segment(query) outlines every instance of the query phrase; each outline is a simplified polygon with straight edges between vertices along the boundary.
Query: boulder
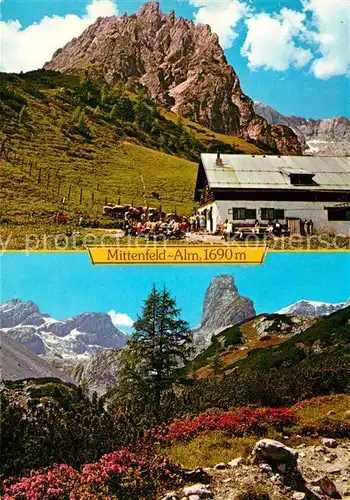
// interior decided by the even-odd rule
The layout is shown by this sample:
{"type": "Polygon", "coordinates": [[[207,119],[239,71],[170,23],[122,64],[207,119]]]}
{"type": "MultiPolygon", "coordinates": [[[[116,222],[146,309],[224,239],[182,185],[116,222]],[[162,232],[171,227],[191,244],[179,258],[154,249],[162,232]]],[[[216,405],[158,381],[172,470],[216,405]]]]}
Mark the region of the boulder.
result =
{"type": "Polygon", "coordinates": [[[191,470],[187,470],[183,471],[183,477],[186,483],[192,482],[193,483],[209,484],[208,472],[212,469],[208,468],[202,468],[201,467],[191,470]]]}
{"type": "Polygon", "coordinates": [[[273,473],[272,469],[270,465],[266,463],[261,463],[260,466],[261,471],[271,476],[273,475],[273,473]]]}
{"type": "Polygon", "coordinates": [[[291,448],[278,441],[270,439],[262,439],[256,443],[254,448],[252,454],[257,460],[266,462],[274,464],[284,463],[291,464],[296,464],[298,456],[298,452],[291,448]]]}
{"type": "Polygon", "coordinates": [[[315,446],[314,451],[317,453],[324,453],[327,451],[321,446],[315,446]]]}
{"type": "Polygon", "coordinates": [[[292,500],[302,500],[306,499],[306,494],[302,492],[294,492],[292,496],[292,500]]]}
{"type": "Polygon", "coordinates": [[[175,491],[170,491],[172,492],[167,492],[162,498],[161,500],[178,500],[179,498],[175,491]]]}
{"type": "Polygon", "coordinates": [[[238,457],[234,459],[229,462],[228,463],[229,466],[233,468],[240,466],[243,462],[243,458],[242,457],[238,457]]]}
{"type": "Polygon", "coordinates": [[[227,468],[227,465],[224,463],[219,463],[215,465],[214,468],[216,470],[223,470],[227,468]]]}
{"type": "Polygon", "coordinates": [[[188,486],[183,488],[183,492],[184,496],[188,497],[196,495],[201,499],[209,498],[212,497],[212,493],[207,487],[205,484],[198,483],[191,486],[188,486]]]}
{"type": "Polygon", "coordinates": [[[338,447],[339,443],[334,439],[330,438],[323,438],[321,441],[322,445],[323,445],[329,448],[334,448],[338,447]]]}
{"type": "Polygon", "coordinates": [[[319,486],[324,494],[332,498],[333,498],[337,499],[342,497],[341,496],[337,490],[337,489],[333,481],[328,478],[327,476],[324,476],[319,479],[315,481],[312,482],[313,485],[318,486],[319,486]]]}

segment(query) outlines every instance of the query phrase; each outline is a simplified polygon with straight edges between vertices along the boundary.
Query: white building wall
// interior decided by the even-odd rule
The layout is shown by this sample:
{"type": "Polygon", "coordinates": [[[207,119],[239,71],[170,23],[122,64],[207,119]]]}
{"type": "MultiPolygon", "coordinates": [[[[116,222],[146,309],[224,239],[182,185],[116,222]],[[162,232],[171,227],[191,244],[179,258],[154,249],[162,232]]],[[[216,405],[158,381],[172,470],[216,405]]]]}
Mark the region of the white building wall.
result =
{"type": "MultiPolygon", "coordinates": [[[[254,201],[216,201],[207,205],[200,207],[199,211],[208,210],[213,206],[213,229],[216,230],[218,224],[222,223],[227,219],[232,220],[232,208],[237,208],[256,209],[259,222],[267,223],[268,221],[261,219],[261,209],[266,208],[283,209],[285,212],[285,219],[279,221],[284,224],[287,218],[299,218],[303,220],[313,220],[314,231],[321,232],[331,232],[340,235],[350,236],[350,221],[328,221],[328,212],[324,207],[330,207],[339,205],[339,202],[321,202],[277,201],[254,201]]],[[[251,222],[253,224],[255,220],[249,220],[234,220],[234,225],[251,222]]],[[[207,229],[210,230],[209,221],[207,223],[207,229]]]]}

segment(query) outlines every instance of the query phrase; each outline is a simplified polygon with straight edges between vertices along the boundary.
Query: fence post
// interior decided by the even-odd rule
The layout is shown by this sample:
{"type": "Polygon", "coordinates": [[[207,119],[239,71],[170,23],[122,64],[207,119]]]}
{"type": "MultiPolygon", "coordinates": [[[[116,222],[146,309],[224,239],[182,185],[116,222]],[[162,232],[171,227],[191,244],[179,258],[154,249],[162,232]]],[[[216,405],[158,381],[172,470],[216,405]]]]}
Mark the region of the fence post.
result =
{"type": "Polygon", "coordinates": [[[83,194],[83,188],[80,188],[80,199],[79,203],[82,204],[83,194]]]}
{"type": "Polygon", "coordinates": [[[91,201],[93,205],[94,203],[94,192],[92,192],[91,195],[91,201]]]}
{"type": "Polygon", "coordinates": [[[42,183],[41,182],[41,170],[43,169],[39,168],[38,177],[38,184],[42,183]]]}
{"type": "Polygon", "coordinates": [[[70,200],[71,190],[71,185],[70,183],[68,190],[68,194],[67,199],[70,200]]]}

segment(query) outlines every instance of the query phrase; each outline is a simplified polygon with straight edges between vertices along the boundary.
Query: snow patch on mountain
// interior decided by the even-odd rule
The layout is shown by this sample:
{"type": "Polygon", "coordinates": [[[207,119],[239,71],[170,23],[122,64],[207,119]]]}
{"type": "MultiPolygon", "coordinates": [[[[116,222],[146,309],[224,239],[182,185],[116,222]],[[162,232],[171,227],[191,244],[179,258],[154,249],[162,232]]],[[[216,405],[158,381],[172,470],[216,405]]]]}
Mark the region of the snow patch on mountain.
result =
{"type": "Polygon", "coordinates": [[[264,103],[259,101],[254,101],[254,109],[257,114],[266,119],[269,124],[274,125],[282,125],[287,126],[295,132],[299,139],[303,149],[303,153],[307,155],[328,156],[344,156],[350,154],[350,120],[344,117],[340,116],[324,119],[310,119],[294,116],[286,116],[264,103]]]}
{"type": "Polygon", "coordinates": [[[279,310],[276,314],[281,314],[298,316],[311,317],[316,317],[327,316],[330,314],[350,305],[350,299],[346,302],[340,303],[329,303],[317,301],[301,300],[297,302],[279,310]]]}
{"type": "Polygon", "coordinates": [[[109,348],[120,348],[125,346],[128,336],[121,330],[114,325],[109,314],[101,313],[85,313],[63,320],[57,320],[46,314],[41,313],[37,305],[30,301],[22,301],[18,299],[12,299],[0,305],[0,331],[4,332],[11,338],[17,341],[37,355],[48,357],[82,359],[86,359],[94,354],[109,348]]]}

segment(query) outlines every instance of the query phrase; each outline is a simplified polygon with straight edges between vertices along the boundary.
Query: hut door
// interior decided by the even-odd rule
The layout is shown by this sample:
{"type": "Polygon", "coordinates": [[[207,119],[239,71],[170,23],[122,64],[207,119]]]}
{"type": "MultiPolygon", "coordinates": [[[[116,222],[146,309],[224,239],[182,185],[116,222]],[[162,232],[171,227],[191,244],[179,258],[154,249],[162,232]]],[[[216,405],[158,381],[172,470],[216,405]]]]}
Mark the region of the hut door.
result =
{"type": "Polygon", "coordinates": [[[289,230],[291,235],[295,234],[300,235],[301,233],[301,222],[300,218],[288,218],[287,220],[288,226],[288,230],[289,230]]]}

